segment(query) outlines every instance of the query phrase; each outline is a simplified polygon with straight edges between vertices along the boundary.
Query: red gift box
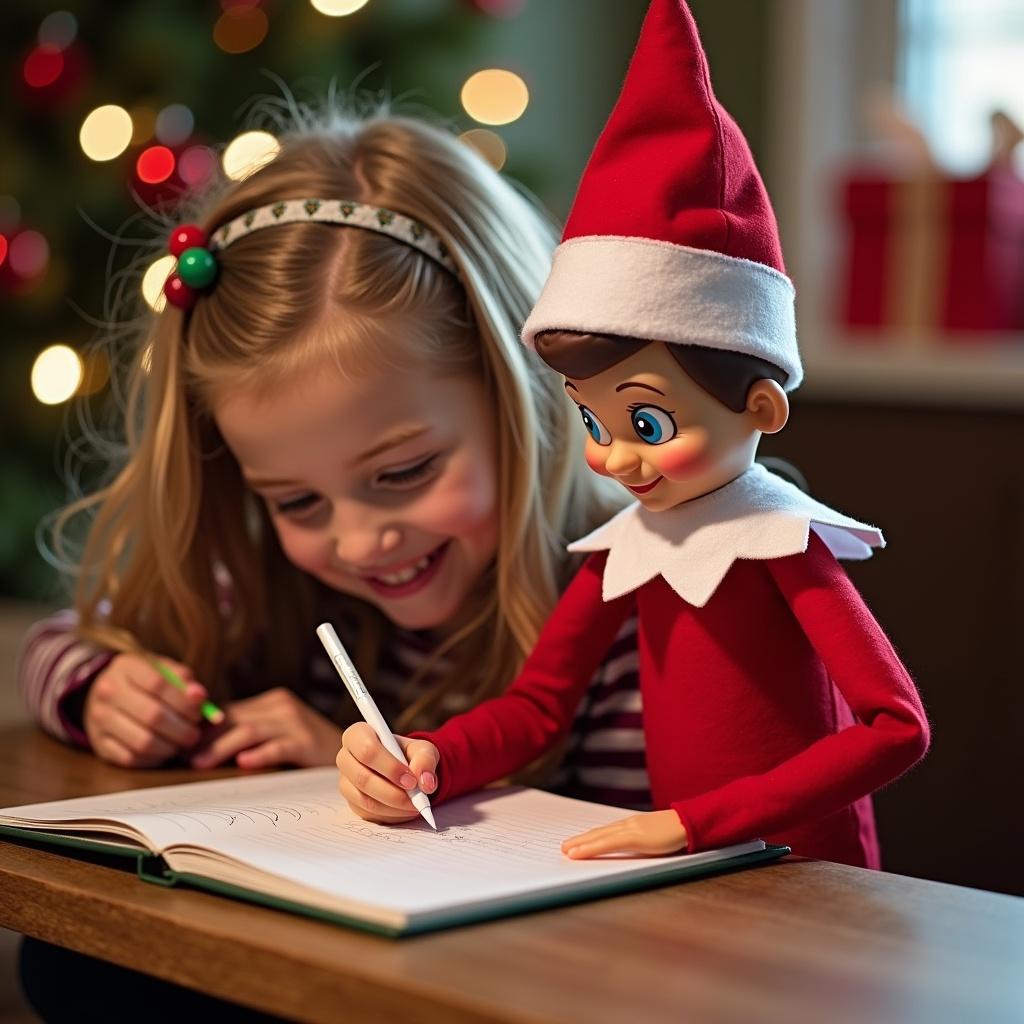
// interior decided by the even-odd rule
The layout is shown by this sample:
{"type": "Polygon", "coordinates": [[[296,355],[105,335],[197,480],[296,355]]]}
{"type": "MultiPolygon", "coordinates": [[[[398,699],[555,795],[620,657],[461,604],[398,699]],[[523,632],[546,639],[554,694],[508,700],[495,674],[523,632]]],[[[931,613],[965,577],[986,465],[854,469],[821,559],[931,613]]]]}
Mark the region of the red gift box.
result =
{"type": "Polygon", "coordinates": [[[1018,331],[1024,329],[1024,182],[1008,167],[997,167],[968,180],[934,175],[899,178],[881,173],[857,173],[847,176],[841,187],[845,243],[840,283],[840,320],[846,327],[859,330],[952,331],[1018,331]]]}

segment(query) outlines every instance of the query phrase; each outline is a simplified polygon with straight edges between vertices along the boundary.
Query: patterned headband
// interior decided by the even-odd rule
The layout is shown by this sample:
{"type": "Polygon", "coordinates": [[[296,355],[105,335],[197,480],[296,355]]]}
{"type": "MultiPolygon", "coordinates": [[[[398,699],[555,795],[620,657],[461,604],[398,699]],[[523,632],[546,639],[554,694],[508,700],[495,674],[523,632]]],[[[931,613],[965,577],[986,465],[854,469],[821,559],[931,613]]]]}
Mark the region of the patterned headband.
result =
{"type": "Polygon", "coordinates": [[[178,260],[175,270],[167,279],[163,289],[169,302],[181,309],[190,308],[199,292],[211,286],[217,275],[216,254],[246,235],[264,228],[286,223],[313,222],[353,226],[387,235],[423,253],[451,273],[457,275],[456,265],[439,237],[417,221],[401,213],[353,201],[309,199],[281,201],[251,210],[217,229],[209,238],[199,226],[190,224],[177,227],[170,236],[169,250],[178,260]]]}

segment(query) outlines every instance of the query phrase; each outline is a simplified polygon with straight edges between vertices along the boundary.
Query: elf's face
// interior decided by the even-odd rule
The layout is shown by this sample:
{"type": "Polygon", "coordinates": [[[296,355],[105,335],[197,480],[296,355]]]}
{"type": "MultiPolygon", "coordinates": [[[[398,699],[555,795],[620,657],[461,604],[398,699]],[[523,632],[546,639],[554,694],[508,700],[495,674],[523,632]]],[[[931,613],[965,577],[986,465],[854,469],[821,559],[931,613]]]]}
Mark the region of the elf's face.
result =
{"type": "Polygon", "coordinates": [[[735,479],[752,464],[761,433],[782,429],[789,408],[783,391],[772,381],[758,381],[749,391],[746,409],[738,413],[730,410],[693,381],[670,354],[664,342],[649,345],[601,373],[582,380],[565,378],[566,391],[580,408],[588,433],[584,455],[591,470],[621,482],[648,510],[663,511],[710,492],[735,479]]]}

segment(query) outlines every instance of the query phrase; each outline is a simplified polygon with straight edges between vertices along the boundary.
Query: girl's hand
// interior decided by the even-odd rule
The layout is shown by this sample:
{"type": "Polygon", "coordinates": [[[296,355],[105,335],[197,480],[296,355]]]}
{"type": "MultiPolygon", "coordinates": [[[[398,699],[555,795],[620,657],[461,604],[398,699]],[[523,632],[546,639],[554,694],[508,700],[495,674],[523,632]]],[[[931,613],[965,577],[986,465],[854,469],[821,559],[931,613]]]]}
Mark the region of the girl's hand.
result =
{"type": "Polygon", "coordinates": [[[340,772],[339,789],[353,811],[365,820],[383,823],[396,823],[419,817],[406,792],[417,787],[428,796],[437,789],[436,770],[440,754],[433,744],[425,740],[395,736],[409,762],[408,768],[384,748],[373,729],[366,722],[359,722],[345,730],[336,760],[340,772]]]}
{"type": "Polygon", "coordinates": [[[676,813],[670,810],[637,814],[589,831],[566,840],[561,845],[562,852],[572,859],[585,859],[613,853],[631,853],[643,855],[665,855],[684,849],[687,844],[687,834],[676,813]]]}
{"type": "Polygon", "coordinates": [[[159,659],[177,673],[187,685],[183,692],[164,679],[146,656],[137,654],[118,654],[93,682],[85,699],[83,719],[84,730],[95,753],[104,760],[125,767],[137,768],[158,766],[195,745],[201,737],[201,705],[207,697],[207,690],[194,679],[190,669],[170,659],[159,659]]]}
{"type": "Polygon", "coordinates": [[[230,703],[226,706],[227,724],[191,758],[191,765],[198,769],[208,769],[232,760],[240,767],[250,769],[289,765],[307,767],[332,764],[338,745],[339,727],[300,700],[290,689],[278,687],[253,697],[230,703]]]}

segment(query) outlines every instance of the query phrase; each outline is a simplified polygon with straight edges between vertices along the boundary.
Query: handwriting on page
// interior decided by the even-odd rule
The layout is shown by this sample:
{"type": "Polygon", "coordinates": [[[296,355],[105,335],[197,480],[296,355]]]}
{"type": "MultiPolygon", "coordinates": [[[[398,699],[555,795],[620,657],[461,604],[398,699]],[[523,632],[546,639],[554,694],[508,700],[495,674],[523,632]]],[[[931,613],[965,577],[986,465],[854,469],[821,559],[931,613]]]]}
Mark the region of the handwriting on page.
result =
{"type": "Polygon", "coordinates": [[[560,854],[559,843],[566,837],[622,817],[623,810],[563,800],[538,791],[493,790],[474,794],[435,808],[439,831],[435,833],[419,818],[396,827],[367,823],[351,812],[337,791],[337,771],[329,767],[150,789],[38,806],[50,820],[98,821],[111,818],[133,825],[171,861],[175,849],[207,850],[256,870],[343,898],[360,899],[407,910],[442,905],[451,900],[493,894],[497,878],[504,892],[525,891],[540,884],[555,886],[586,874],[603,874],[615,869],[612,862],[570,862],[560,854]]]}

